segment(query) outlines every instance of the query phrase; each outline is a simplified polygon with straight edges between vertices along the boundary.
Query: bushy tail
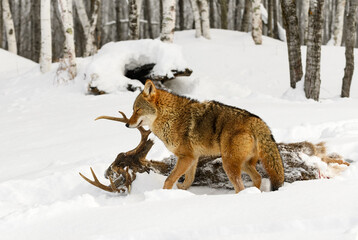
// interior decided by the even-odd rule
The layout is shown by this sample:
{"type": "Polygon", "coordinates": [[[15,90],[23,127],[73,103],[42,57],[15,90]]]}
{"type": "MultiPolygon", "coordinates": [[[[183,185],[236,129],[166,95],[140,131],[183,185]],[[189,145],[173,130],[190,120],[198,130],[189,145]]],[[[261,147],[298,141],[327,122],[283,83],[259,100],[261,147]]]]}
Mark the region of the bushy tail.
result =
{"type": "Polygon", "coordinates": [[[268,128],[267,131],[262,132],[256,134],[259,144],[259,157],[266,171],[269,176],[271,183],[271,190],[274,191],[283,185],[284,181],[284,171],[283,162],[275,140],[272,135],[268,128]]]}

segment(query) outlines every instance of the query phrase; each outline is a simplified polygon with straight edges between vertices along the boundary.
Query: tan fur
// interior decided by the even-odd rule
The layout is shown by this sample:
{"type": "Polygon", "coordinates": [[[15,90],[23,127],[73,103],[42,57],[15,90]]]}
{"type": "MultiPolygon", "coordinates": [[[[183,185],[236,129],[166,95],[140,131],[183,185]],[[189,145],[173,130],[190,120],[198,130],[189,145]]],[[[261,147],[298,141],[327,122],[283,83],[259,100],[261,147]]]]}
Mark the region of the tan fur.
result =
{"type": "Polygon", "coordinates": [[[128,123],[128,127],[137,127],[141,125],[148,125],[150,129],[178,158],[177,164],[165,182],[164,189],[171,189],[178,179],[185,173],[185,181],[177,186],[182,189],[188,189],[194,180],[197,162],[200,156],[222,155],[224,169],[237,193],[245,188],[240,175],[242,171],[248,173],[256,187],[260,188],[261,182],[261,176],[256,169],[257,160],[261,160],[270,178],[273,191],[277,189],[284,183],[284,171],[281,157],[276,144],[267,125],[258,117],[245,110],[228,106],[214,101],[206,102],[200,102],[157,89],[151,81],[147,81],[144,90],[136,99],[133,108],[133,114],[128,123]]]}

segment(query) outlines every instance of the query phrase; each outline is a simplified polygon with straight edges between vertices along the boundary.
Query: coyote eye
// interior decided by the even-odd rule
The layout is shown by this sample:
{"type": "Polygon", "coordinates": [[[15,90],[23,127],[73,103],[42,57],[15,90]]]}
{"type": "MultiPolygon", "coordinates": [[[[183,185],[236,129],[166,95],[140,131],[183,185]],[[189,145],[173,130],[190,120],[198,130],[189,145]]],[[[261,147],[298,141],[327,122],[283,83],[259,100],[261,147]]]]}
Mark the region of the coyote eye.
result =
{"type": "Polygon", "coordinates": [[[137,113],[140,111],[140,108],[139,108],[134,112],[137,113]]]}

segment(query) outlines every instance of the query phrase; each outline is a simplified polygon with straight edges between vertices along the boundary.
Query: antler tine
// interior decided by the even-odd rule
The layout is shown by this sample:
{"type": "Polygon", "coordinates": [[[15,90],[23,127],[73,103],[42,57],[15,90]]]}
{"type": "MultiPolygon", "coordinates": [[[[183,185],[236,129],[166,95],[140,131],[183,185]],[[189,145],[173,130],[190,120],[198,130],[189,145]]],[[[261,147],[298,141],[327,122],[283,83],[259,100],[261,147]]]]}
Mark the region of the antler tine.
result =
{"type": "Polygon", "coordinates": [[[121,111],[118,111],[122,116],[125,121],[128,122],[129,120],[125,114],[121,111]]]}
{"type": "Polygon", "coordinates": [[[125,114],[123,112],[119,111],[119,112],[122,116],[122,118],[115,117],[109,116],[100,116],[95,119],[95,120],[104,119],[110,120],[117,121],[125,123],[127,123],[129,120],[125,114]]]}
{"type": "Polygon", "coordinates": [[[103,190],[110,192],[120,192],[121,189],[117,189],[114,184],[112,180],[110,178],[111,183],[111,187],[104,185],[101,183],[99,181],[94,172],[92,168],[90,168],[92,175],[94,180],[93,181],[84,176],[83,174],[79,173],[82,178],[91,184],[103,190]]]}

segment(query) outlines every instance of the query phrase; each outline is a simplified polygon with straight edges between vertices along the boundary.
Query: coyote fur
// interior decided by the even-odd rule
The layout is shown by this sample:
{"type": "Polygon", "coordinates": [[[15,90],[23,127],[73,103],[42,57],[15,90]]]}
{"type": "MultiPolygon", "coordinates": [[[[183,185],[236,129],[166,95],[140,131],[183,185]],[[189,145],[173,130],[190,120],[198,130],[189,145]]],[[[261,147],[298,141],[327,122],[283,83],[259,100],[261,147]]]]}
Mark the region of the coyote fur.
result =
{"type": "Polygon", "coordinates": [[[171,189],[180,177],[185,174],[185,179],[183,183],[178,183],[177,187],[181,189],[188,189],[193,182],[199,157],[204,156],[222,156],[223,167],[230,181],[234,186],[236,193],[244,189],[244,185],[241,176],[242,170],[248,174],[257,188],[261,187],[261,176],[256,169],[256,163],[260,160],[269,176],[272,190],[276,190],[284,184],[284,170],[282,160],[276,143],[269,128],[264,121],[257,116],[245,110],[225,105],[215,101],[209,101],[201,102],[161,90],[156,88],[149,79],[145,85],[144,89],[137,97],[133,106],[133,114],[126,125],[127,127],[134,128],[141,126],[147,126],[164,143],[166,147],[178,157],[176,165],[164,183],[164,189],[171,189]]]}

